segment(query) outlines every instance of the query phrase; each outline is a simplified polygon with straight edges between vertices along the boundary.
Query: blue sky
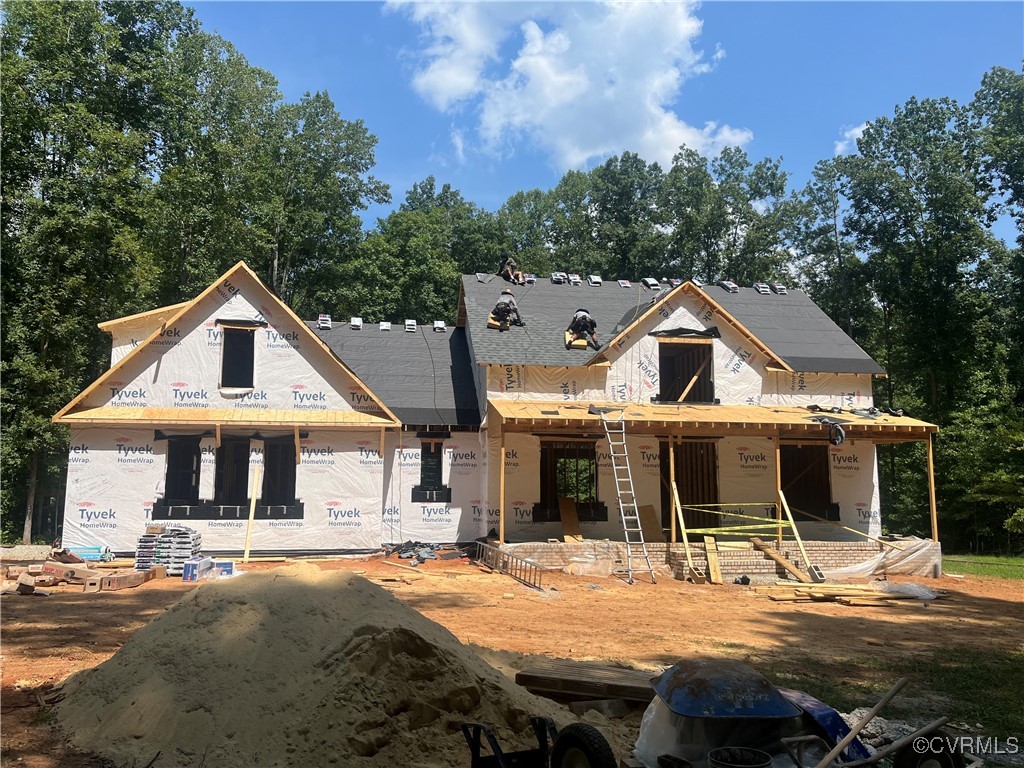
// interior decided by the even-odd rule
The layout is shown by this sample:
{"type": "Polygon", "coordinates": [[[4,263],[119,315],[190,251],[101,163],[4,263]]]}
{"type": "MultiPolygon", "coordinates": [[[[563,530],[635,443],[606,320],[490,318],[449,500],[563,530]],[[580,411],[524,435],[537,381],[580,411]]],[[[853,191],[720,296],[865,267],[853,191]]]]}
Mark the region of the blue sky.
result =
{"type": "MultiPolygon", "coordinates": [[[[487,210],[496,210],[514,191],[554,186],[568,168],[591,168],[611,155],[630,149],[666,168],[681,141],[709,155],[728,145],[741,145],[753,159],[781,156],[793,189],[804,184],[814,163],[852,146],[858,127],[916,96],[970,100],[986,70],[997,65],[1019,70],[1024,53],[1024,2],[886,2],[539,3],[199,2],[192,4],[205,29],[218,31],[254,64],[275,74],[289,102],[308,91],[327,90],[345,119],[362,119],[379,140],[374,175],[390,185],[395,207],[412,184],[432,174],[487,210]]],[[[373,207],[368,218],[386,214],[389,207],[373,207]]]]}

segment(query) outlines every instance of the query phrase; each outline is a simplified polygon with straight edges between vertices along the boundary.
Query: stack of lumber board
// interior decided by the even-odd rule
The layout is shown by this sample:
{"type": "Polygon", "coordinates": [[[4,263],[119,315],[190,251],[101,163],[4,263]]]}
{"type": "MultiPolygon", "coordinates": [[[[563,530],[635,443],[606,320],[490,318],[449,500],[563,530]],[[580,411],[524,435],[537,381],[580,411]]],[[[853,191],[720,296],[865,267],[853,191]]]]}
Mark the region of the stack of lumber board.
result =
{"type": "Polygon", "coordinates": [[[813,584],[778,582],[773,586],[756,587],[754,591],[756,595],[782,602],[835,602],[850,606],[894,606],[896,601],[921,600],[917,596],[900,592],[886,591],[870,584],[863,585],[843,584],[813,584]]]}

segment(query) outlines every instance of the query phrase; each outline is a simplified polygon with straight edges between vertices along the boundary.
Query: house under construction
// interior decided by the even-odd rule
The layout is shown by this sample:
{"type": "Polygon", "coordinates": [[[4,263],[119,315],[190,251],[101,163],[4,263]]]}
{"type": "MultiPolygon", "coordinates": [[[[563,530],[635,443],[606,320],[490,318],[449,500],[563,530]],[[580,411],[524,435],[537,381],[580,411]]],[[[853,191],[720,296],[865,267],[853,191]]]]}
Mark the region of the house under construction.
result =
{"type": "Polygon", "coordinates": [[[455,328],[441,322],[369,323],[357,318],[303,322],[241,262],[190,301],[101,324],[113,337],[111,367],[53,418],[72,429],[63,541],[129,552],[150,521],[180,521],[201,532],[206,551],[240,553],[248,537],[254,554],[299,554],[373,551],[390,542],[468,542],[492,532],[503,545],[579,541],[662,542],[660,553],[687,538],[715,534],[719,540],[802,536],[805,542],[871,542],[882,534],[876,447],[885,442],[924,441],[930,458],[934,425],[873,408],[872,379],[885,372],[802,292],[775,284],[702,286],[692,281],[620,281],[558,273],[511,287],[527,325],[496,330],[489,314],[508,283],[493,275],[463,276],[455,328]],[[565,348],[565,327],[576,308],[586,308],[597,321],[600,348],[565,348]]]}

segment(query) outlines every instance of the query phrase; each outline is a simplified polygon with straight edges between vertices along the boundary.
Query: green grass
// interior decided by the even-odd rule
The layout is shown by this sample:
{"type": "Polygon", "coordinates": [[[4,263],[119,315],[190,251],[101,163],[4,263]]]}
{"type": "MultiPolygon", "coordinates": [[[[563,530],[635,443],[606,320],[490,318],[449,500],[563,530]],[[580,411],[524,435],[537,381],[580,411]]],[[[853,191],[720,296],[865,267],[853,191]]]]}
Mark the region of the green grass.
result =
{"type": "Polygon", "coordinates": [[[955,555],[943,556],[943,571],[950,574],[987,576],[1015,580],[1024,580],[1024,557],[972,555],[955,555]]]}
{"type": "Polygon", "coordinates": [[[967,647],[951,647],[898,660],[869,657],[826,659],[808,655],[792,655],[771,661],[753,657],[749,661],[776,685],[805,691],[841,711],[848,712],[857,707],[870,706],[901,677],[909,677],[912,683],[887,706],[883,714],[900,719],[930,719],[945,715],[953,722],[965,722],[971,726],[981,723],[986,734],[1004,738],[1024,733],[1024,709],[1020,704],[1020,693],[1024,688],[1024,652],[981,651],[967,647]],[[901,698],[908,702],[901,707],[901,698]]]}

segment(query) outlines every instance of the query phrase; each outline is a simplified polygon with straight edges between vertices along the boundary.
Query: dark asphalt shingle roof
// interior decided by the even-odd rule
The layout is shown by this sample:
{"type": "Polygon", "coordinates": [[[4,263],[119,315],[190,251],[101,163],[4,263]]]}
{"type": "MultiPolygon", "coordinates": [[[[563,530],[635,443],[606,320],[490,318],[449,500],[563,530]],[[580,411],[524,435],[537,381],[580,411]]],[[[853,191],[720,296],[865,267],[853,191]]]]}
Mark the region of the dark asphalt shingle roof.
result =
{"type": "MultiPolygon", "coordinates": [[[[539,279],[534,286],[511,286],[528,327],[522,328],[514,326],[507,332],[486,329],[487,316],[508,283],[492,275],[465,275],[462,280],[467,321],[475,363],[565,366],[581,366],[595,354],[593,350],[565,350],[563,332],[577,307],[586,307],[597,321],[598,338],[605,344],[630,321],[644,312],[654,298],[663,295],[635,283],[629,288],[622,288],[614,281],[606,281],[600,287],[555,285],[548,279],[539,279]]],[[[786,295],[760,294],[753,288],[742,288],[734,295],[715,285],[708,285],[702,290],[741,323],[774,353],[796,371],[830,373],[884,373],[883,369],[830,319],[803,291],[790,289],[786,295]]]]}
{"type": "Polygon", "coordinates": [[[349,323],[334,322],[332,330],[317,330],[315,321],[306,323],[331,349],[405,425],[479,426],[480,418],[473,375],[473,365],[468,352],[465,329],[448,327],[445,333],[434,332],[430,325],[420,325],[415,333],[405,332],[402,324],[393,324],[391,331],[380,331],[377,323],[365,323],[361,330],[352,330],[349,323]]]}
{"type": "Polygon", "coordinates": [[[639,303],[645,309],[659,292],[646,289],[637,283],[630,288],[622,288],[614,281],[605,281],[602,286],[552,284],[549,279],[538,278],[536,285],[514,286],[494,275],[467,275],[462,278],[467,323],[471,337],[475,363],[563,366],[582,366],[597,353],[592,349],[566,350],[564,346],[564,332],[577,308],[586,308],[597,322],[597,336],[604,345],[613,337],[617,325],[626,313],[636,309],[639,303]],[[506,332],[487,329],[487,318],[505,287],[511,287],[526,325],[525,329],[514,325],[506,332]]]}
{"type": "Polygon", "coordinates": [[[740,288],[738,293],[733,294],[716,285],[708,285],[703,289],[711,299],[718,303],[795,371],[829,373],[884,373],[884,369],[876,362],[822,311],[803,291],[791,288],[786,295],[772,293],[761,295],[753,288],[740,288]]]}

